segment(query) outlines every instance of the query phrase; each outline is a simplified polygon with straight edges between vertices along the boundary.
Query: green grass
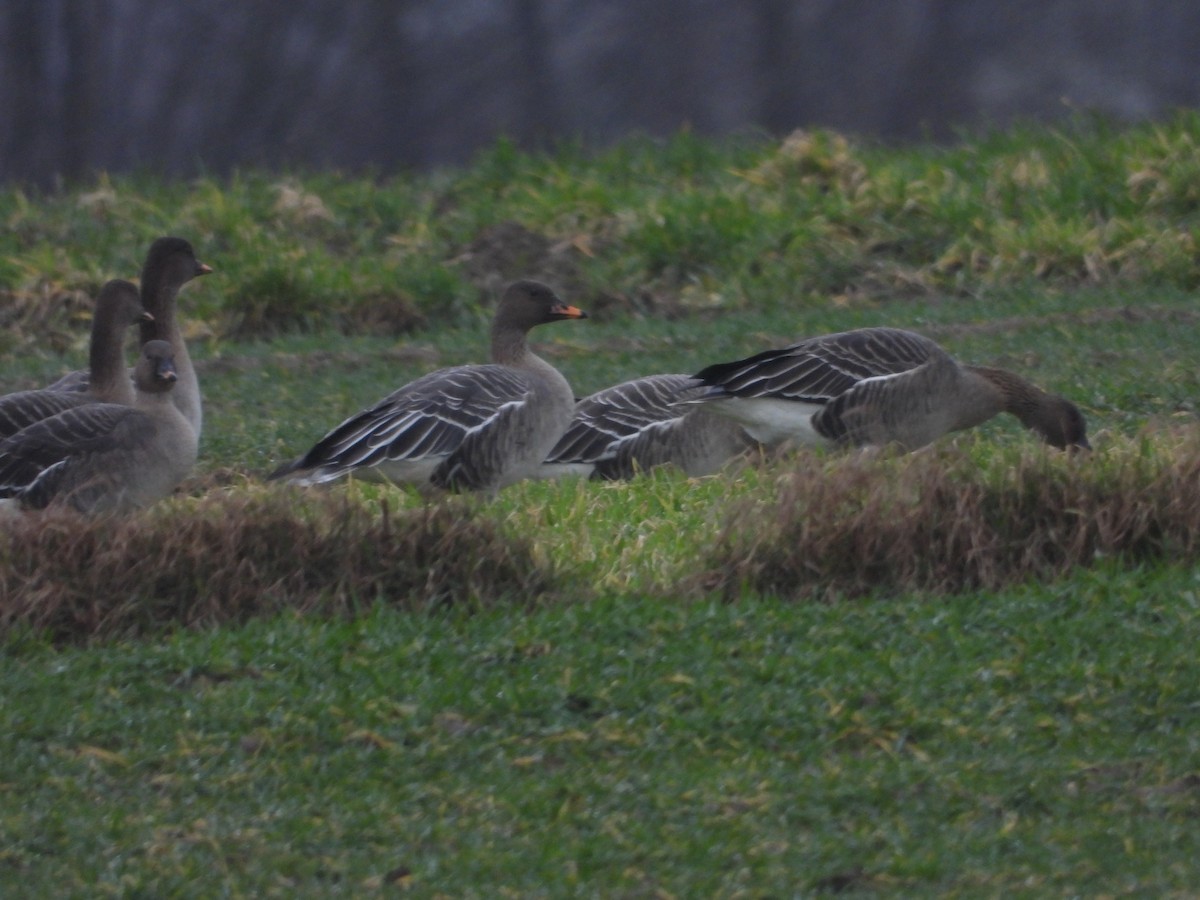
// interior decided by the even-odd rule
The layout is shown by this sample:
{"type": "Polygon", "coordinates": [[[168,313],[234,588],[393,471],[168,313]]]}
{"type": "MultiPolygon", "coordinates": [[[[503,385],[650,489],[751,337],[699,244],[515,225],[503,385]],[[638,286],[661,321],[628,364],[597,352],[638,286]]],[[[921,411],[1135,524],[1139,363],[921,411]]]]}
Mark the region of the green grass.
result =
{"type": "Polygon", "coordinates": [[[814,891],[845,881],[857,892],[1047,895],[1119,890],[1154,895],[1190,889],[1198,876],[1194,719],[1199,698],[1197,577],[1190,571],[1131,572],[1102,568],[1067,585],[1023,587],[1000,595],[798,606],[754,597],[729,605],[624,598],[550,608],[534,615],[508,610],[416,617],[383,610],[353,622],[270,621],[153,644],[120,644],[63,654],[32,643],[11,648],[3,669],[4,867],[29,894],[266,895],[359,895],[399,871],[424,896],[597,895],[756,896],[814,891]]]}
{"type": "Polygon", "coordinates": [[[501,142],[466,169],[356,180],[333,173],[241,173],[230,179],[167,183],[114,175],[44,198],[10,186],[0,192],[0,296],[20,304],[96,290],[105,278],[134,276],[148,242],[166,231],[189,237],[218,273],[191,288],[193,316],[215,335],[261,335],[293,330],[402,333],[423,323],[463,325],[497,279],[544,273],[584,304],[684,313],[697,310],[786,310],[827,305],[872,306],[898,296],[953,297],[969,302],[995,288],[1135,285],[1143,289],[1191,289],[1200,283],[1194,231],[1200,215],[1195,163],[1200,114],[1183,111],[1172,120],[1119,131],[1091,119],[1062,130],[1016,129],[939,148],[890,149],[820,131],[799,133],[782,142],[746,139],[719,143],[684,134],[665,142],[632,140],[594,154],[568,144],[548,153],[527,154],[501,142]],[[520,247],[496,245],[494,229],[504,224],[530,236],[520,247]]]}
{"type": "MultiPolygon", "coordinates": [[[[713,562],[724,522],[752,522],[770,534],[772,505],[795,465],[837,465],[802,455],[695,481],[665,471],[629,484],[517,484],[473,512],[485,533],[519,535],[551,578],[547,594],[413,610],[404,596],[340,607],[339,615],[288,613],[228,626],[55,646],[25,628],[8,632],[0,659],[0,892],[7,896],[357,896],[407,888],[417,896],[787,896],[825,893],[970,896],[1187,895],[1200,880],[1196,837],[1199,580],[1186,558],[1103,559],[1062,579],[965,594],[893,593],[806,603],[744,591],[724,602],[683,590],[713,562]]],[[[594,318],[538,329],[534,339],[582,394],[635,375],[697,368],[816,333],[877,323],[920,329],[969,362],[1005,365],[1077,401],[1090,421],[1097,480],[1193,451],[1198,381],[1196,114],[1130,129],[1083,122],[1065,131],[1018,129],[939,147],[883,148],[819,131],[784,141],[632,140],[595,154],[572,146],[530,155],[501,143],[464,169],[364,181],[329,173],[256,173],[179,184],[115,176],[44,198],[9,187],[0,196],[0,314],[6,321],[0,384],[25,388],[81,364],[87,324],[82,297],[108,278],[134,276],[149,240],[165,231],[187,235],[216,270],[181,295],[206,396],[206,430],[189,494],[258,496],[250,484],[347,415],[430,368],[483,359],[487,293],[518,264],[558,284],[594,318]]],[[[938,451],[993,484],[1038,450],[1017,424],[1000,418],[938,451]]],[[[401,512],[423,501],[400,490],[356,486],[350,496],[401,512]]],[[[188,525],[208,500],[189,496],[159,506],[155,521],[188,525]]]]}

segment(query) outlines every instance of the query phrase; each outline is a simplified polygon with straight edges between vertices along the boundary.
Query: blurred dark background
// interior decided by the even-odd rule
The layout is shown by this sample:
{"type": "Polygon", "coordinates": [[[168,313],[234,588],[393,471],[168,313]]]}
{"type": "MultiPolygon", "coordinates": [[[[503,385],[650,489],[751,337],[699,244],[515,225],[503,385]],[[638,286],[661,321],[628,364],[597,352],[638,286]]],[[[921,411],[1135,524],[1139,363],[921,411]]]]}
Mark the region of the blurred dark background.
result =
{"type": "Polygon", "coordinates": [[[779,134],[801,126],[828,126],[885,139],[944,138],[960,127],[1002,125],[1016,118],[1052,120],[1084,109],[1122,120],[1142,119],[1200,101],[1200,4],[1192,0],[901,0],[358,0],[349,4],[327,0],[0,0],[0,179],[52,184],[97,170],[192,174],[260,164],[390,171],[399,167],[461,162],[501,133],[530,148],[564,136],[602,144],[632,132],[664,135],[685,126],[708,135],[755,127],[779,134]]]}

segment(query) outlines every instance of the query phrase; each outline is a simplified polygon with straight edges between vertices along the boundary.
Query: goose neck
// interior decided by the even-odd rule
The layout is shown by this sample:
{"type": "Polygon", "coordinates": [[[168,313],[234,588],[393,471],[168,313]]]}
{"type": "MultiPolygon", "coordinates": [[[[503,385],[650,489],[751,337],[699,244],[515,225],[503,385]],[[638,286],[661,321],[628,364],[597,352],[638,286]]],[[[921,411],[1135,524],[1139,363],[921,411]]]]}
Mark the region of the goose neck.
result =
{"type": "Polygon", "coordinates": [[[967,370],[980,377],[993,391],[1002,410],[1014,415],[1028,427],[1034,427],[1039,410],[1044,406],[1046,394],[1023,377],[1005,369],[979,366],[967,366],[967,370]]]}
{"type": "Polygon", "coordinates": [[[158,273],[149,273],[144,277],[141,292],[143,306],[153,317],[153,321],[140,323],[141,343],[155,339],[173,341],[177,332],[176,313],[176,301],[181,285],[175,285],[158,273]]]}
{"type": "Polygon", "coordinates": [[[490,347],[492,362],[503,365],[510,365],[519,366],[528,364],[531,354],[528,347],[527,334],[524,330],[500,324],[492,327],[490,347]]]}

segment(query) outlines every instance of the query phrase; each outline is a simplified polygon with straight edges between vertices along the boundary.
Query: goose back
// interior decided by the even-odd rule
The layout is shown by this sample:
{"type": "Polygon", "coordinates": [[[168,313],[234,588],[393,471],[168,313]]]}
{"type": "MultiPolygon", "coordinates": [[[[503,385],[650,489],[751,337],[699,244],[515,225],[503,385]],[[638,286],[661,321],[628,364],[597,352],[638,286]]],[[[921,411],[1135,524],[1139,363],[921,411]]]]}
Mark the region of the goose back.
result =
{"type": "Polygon", "coordinates": [[[584,398],[576,405],[571,424],[547,456],[540,473],[543,478],[575,473],[605,480],[627,479],[661,465],[675,465],[694,478],[714,472],[753,443],[737,423],[703,408],[680,404],[699,384],[690,375],[662,374],[633,379],[605,389],[584,398]]]}

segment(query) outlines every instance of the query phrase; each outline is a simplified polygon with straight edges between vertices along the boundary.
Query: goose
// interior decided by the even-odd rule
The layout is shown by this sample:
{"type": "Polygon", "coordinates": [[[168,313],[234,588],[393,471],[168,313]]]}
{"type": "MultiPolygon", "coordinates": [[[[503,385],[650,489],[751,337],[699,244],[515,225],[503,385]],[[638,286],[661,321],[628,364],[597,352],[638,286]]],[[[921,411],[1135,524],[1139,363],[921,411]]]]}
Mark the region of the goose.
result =
{"type": "Polygon", "coordinates": [[[543,478],[571,474],[606,480],[626,479],[663,464],[674,464],[692,478],[711,474],[754,444],[739,424],[702,407],[683,408],[679,403],[700,383],[690,376],[679,374],[656,374],[626,381],[595,393],[578,402],[570,426],[549,453],[539,473],[543,478]]]}
{"type": "MultiPolygon", "coordinates": [[[[191,244],[183,238],[168,236],[156,239],[150,246],[141,272],[140,287],[143,306],[153,320],[141,323],[140,341],[163,340],[171,344],[178,378],[176,387],[171,393],[172,401],[179,407],[198,436],[202,428],[202,401],[197,377],[176,317],[176,298],[183,286],[193,278],[211,273],[214,269],[197,259],[191,244]]],[[[49,386],[48,390],[67,391],[82,391],[87,389],[89,374],[86,370],[70,373],[49,386]]]]}
{"type": "Polygon", "coordinates": [[[133,405],[135,396],[133,384],[127,374],[123,348],[126,330],[132,325],[152,318],[142,307],[137,288],[128,281],[116,279],[106,283],[97,295],[90,339],[89,362],[93,377],[84,392],[77,393],[47,389],[20,391],[0,397],[0,438],[8,437],[36,422],[72,407],[97,402],[106,402],[133,405]]]}
{"type": "Polygon", "coordinates": [[[363,479],[413,483],[460,491],[493,491],[536,473],[541,462],[571,420],[574,397],[564,376],[528,349],[527,338],[530,328],[553,321],[587,318],[586,313],[563,302],[550,287],[536,281],[522,280],[506,286],[491,324],[491,364],[458,366],[434,371],[398,389],[368,409],[351,416],[319,440],[305,455],[276,469],[269,477],[303,485],[327,482],[352,472],[363,479]]]}
{"type": "Polygon", "coordinates": [[[135,370],[136,406],[94,402],[72,408],[30,426],[0,442],[0,496],[25,509],[43,509],[52,503],[64,504],[84,514],[119,513],[146,506],[169,494],[187,474],[197,458],[197,437],[189,422],[171,401],[170,393],[177,380],[171,347],[166,341],[146,342],[135,370]]]}
{"type": "Polygon", "coordinates": [[[908,451],[929,444],[946,433],[975,426],[1004,411],[1012,414],[1044,441],[1057,448],[1089,448],[1084,417],[1076,405],[1059,396],[1045,392],[1017,374],[1003,369],[960,364],[930,339],[910,331],[877,326],[816,337],[736,361],[710,365],[694,376],[708,389],[689,402],[702,403],[740,423],[756,439],[770,446],[788,439],[810,444],[877,446],[893,443],[908,451]]]}

